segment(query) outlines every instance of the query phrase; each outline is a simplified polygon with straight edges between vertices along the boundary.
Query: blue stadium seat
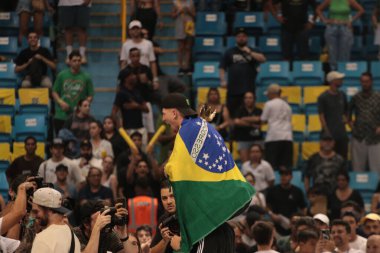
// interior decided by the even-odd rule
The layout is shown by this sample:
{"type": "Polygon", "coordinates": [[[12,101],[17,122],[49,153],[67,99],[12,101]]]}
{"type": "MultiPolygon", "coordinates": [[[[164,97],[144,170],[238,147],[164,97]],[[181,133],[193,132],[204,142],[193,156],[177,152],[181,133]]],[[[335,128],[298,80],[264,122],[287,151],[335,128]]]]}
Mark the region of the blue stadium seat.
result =
{"type": "Polygon", "coordinates": [[[6,176],[4,172],[3,172],[1,173],[0,174],[0,193],[5,201],[9,200],[8,199],[8,192],[9,186],[7,181],[6,176]]]}
{"type": "Polygon", "coordinates": [[[266,24],[267,30],[267,34],[274,35],[280,35],[281,33],[281,26],[277,19],[273,16],[274,15],[269,14],[268,20],[266,24]]]}
{"type": "Polygon", "coordinates": [[[375,88],[380,88],[380,61],[374,61],[370,62],[370,69],[373,76],[373,84],[375,88]]]}
{"type": "Polygon", "coordinates": [[[195,40],[194,48],[193,52],[195,61],[218,61],[221,59],[223,52],[224,54],[223,38],[221,37],[196,37],[195,40]]]}
{"type": "Polygon", "coordinates": [[[17,87],[17,80],[18,80],[17,76],[14,71],[15,65],[14,63],[8,62],[6,63],[0,63],[0,88],[13,88],[17,87]]]}
{"type": "Polygon", "coordinates": [[[323,83],[324,74],[322,68],[322,63],[319,61],[295,61],[293,64],[293,83],[294,85],[305,86],[315,86],[322,85],[323,83]]]}
{"type": "Polygon", "coordinates": [[[281,42],[281,37],[279,36],[274,35],[272,36],[261,36],[259,39],[259,47],[262,52],[266,57],[269,60],[281,60],[283,59],[282,55],[281,42]]]}
{"type": "Polygon", "coordinates": [[[196,35],[199,36],[221,36],[225,35],[227,27],[226,25],[225,18],[225,14],[222,12],[198,12],[196,15],[196,19],[197,21],[195,25],[196,35]]]}
{"type": "Polygon", "coordinates": [[[220,86],[219,67],[219,62],[196,62],[195,64],[193,76],[193,80],[194,86],[201,87],[216,87],[220,86]]]}
{"type": "Polygon", "coordinates": [[[10,58],[15,58],[13,57],[17,56],[18,48],[17,41],[17,37],[0,37],[0,55],[4,55],[10,58]]]}
{"type": "Polygon", "coordinates": [[[363,199],[367,208],[370,203],[371,203],[372,196],[375,192],[379,181],[379,176],[377,172],[350,172],[350,184],[351,188],[352,188],[359,191],[360,192],[363,199]]]}
{"type": "Polygon", "coordinates": [[[362,36],[354,36],[354,42],[351,51],[351,59],[354,60],[362,60],[363,58],[363,40],[362,36]]]}
{"type": "Polygon", "coordinates": [[[0,12],[0,28],[2,36],[14,36],[18,34],[19,26],[19,17],[17,13],[15,12],[0,12]]]}
{"type": "Polygon", "coordinates": [[[267,86],[273,83],[277,83],[277,84],[285,86],[290,84],[291,80],[291,75],[289,69],[289,62],[285,61],[269,61],[260,65],[260,70],[258,74],[258,81],[260,86],[267,86]]]}
{"type": "Polygon", "coordinates": [[[15,118],[14,133],[14,137],[15,141],[24,141],[24,139],[28,136],[34,136],[37,140],[38,141],[45,141],[47,137],[47,123],[46,116],[44,115],[38,114],[32,115],[34,114],[24,114],[20,115],[16,115],[15,118]]]}
{"type": "MultiPolygon", "coordinates": [[[[236,43],[235,36],[228,36],[227,38],[226,45],[226,49],[236,46],[236,43]]],[[[256,41],[255,37],[249,36],[248,39],[248,46],[252,48],[255,48],[256,46],[256,41]]]]}
{"type": "Polygon", "coordinates": [[[237,12],[235,16],[234,24],[233,25],[234,29],[239,28],[245,28],[245,29],[250,35],[254,35],[263,34],[265,31],[265,26],[264,17],[262,12],[237,12]]]}
{"type": "Polygon", "coordinates": [[[368,71],[367,62],[363,61],[351,61],[349,62],[338,62],[338,71],[343,73],[346,75],[342,83],[346,86],[350,86],[354,87],[355,86],[359,86],[360,88],[360,77],[362,73],[368,71]]]}

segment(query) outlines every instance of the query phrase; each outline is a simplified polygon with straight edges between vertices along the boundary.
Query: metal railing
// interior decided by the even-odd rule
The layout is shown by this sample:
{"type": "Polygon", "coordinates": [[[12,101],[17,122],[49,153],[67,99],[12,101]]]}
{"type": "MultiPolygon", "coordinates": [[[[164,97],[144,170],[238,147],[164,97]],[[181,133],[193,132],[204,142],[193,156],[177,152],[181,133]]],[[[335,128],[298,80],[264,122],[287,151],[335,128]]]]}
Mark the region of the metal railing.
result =
{"type": "Polygon", "coordinates": [[[122,43],[124,43],[126,39],[127,35],[126,33],[127,31],[127,0],[121,0],[121,29],[122,29],[121,33],[121,37],[122,43]]]}

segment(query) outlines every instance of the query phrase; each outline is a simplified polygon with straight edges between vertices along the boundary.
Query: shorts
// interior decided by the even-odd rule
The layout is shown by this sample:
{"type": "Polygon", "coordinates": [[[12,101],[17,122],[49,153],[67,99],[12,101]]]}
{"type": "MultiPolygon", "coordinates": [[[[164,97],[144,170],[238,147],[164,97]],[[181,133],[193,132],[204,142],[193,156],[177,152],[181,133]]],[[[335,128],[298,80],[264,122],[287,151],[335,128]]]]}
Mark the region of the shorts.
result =
{"type": "Polygon", "coordinates": [[[58,12],[59,18],[59,23],[60,27],[65,29],[68,28],[79,28],[86,29],[89,27],[90,13],[90,8],[87,6],[59,6],[59,14],[58,12]]]}
{"type": "Polygon", "coordinates": [[[17,14],[19,14],[23,12],[27,12],[32,13],[33,11],[33,10],[31,2],[33,1],[29,0],[19,0],[17,5],[16,10],[17,14]]]}

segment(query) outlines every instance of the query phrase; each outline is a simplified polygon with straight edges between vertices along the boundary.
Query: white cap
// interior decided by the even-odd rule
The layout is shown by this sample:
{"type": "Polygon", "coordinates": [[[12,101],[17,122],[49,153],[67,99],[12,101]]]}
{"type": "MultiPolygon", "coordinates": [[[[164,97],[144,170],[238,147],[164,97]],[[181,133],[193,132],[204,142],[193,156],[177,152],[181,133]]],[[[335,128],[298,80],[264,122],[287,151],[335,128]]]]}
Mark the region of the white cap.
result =
{"type": "Polygon", "coordinates": [[[52,188],[46,187],[44,187],[36,190],[33,195],[33,203],[34,203],[41,206],[49,208],[59,213],[64,214],[65,214],[71,211],[70,210],[64,207],[62,207],[62,194],[58,191],[52,188]]]}
{"type": "Polygon", "coordinates": [[[327,225],[328,227],[330,222],[329,219],[325,214],[319,213],[313,216],[314,221],[315,220],[318,220],[327,225]]]}
{"type": "Polygon", "coordinates": [[[335,71],[332,71],[328,73],[326,79],[328,83],[332,82],[333,80],[342,79],[345,77],[345,74],[335,71]]]}
{"type": "Polygon", "coordinates": [[[140,21],[138,20],[134,20],[130,22],[128,28],[131,29],[135,27],[142,28],[142,25],[140,21]]]}

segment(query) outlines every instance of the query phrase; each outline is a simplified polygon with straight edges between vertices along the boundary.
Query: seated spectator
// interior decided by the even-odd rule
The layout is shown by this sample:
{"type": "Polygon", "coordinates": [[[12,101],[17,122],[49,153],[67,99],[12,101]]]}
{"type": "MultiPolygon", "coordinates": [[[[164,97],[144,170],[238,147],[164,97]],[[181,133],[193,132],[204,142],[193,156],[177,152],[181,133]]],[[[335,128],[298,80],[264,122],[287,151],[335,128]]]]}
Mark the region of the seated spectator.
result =
{"type": "Polygon", "coordinates": [[[69,56],[69,68],[64,70],[59,73],[55,81],[53,89],[52,96],[56,104],[55,110],[56,110],[54,117],[54,127],[56,134],[62,128],[65,122],[74,111],[75,107],[81,99],[85,99],[91,102],[94,94],[93,85],[92,81],[88,73],[81,70],[81,54],[77,51],[73,51],[69,56]]]}
{"type": "Polygon", "coordinates": [[[343,213],[342,217],[341,217],[343,221],[347,222],[350,226],[351,230],[349,242],[349,247],[356,250],[360,250],[365,253],[366,249],[367,239],[357,234],[358,224],[358,215],[352,212],[345,212],[347,213],[343,213]]]}
{"type": "Polygon", "coordinates": [[[342,170],[337,173],[336,179],[337,189],[331,193],[328,198],[328,207],[330,220],[331,219],[341,218],[341,212],[340,214],[342,204],[346,201],[351,200],[355,202],[364,209],[364,203],[359,191],[353,189],[349,186],[349,182],[350,178],[348,173],[346,170],[342,170]]]}
{"type": "Polygon", "coordinates": [[[80,144],[80,157],[76,159],[72,160],[80,169],[82,175],[85,179],[87,177],[90,167],[96,167],[102,169],[102,159],[96,158],[93,155],[92,145],[90,141],[88,140],[83,140],[80,144]]]}
{"type": "Polygon", "coordinates": [[[7,169],[6,171],[6,175],[9,185],[18,175],[23,174],[37,175],[39,167],[44,160],[44,159],[37,155],[36,156],[37,144],[37,140],[32,136],[28,136],[24,141],[26,154],[20,156],[13,160],[13,161],[7,169]]]}
{"type": "Polygon", "coordinates": [[[141,245],[137,237],[134,233],[129,233],[128,238],[128,240],[126,242],[126,252],[131,253],[141,253],[141,245]]]}
{"type": "Polygon", "coordinates": [[[325,133],[321,135],[320,144],[320,151],[312,155],[306,163],[306,167],[304,171],[304,179],[305,191],[309,191],[310,187],[310,182],[314,183],[313,184],[313,188],[317,188],[319,191],[327,196],[330,193],[336,188],[336,177],[338,172],[342,170],[346,169],[346,164],[343,158],[338,154],[334,150],[334,146],[335,142],[331,135],[325,133]]]}
{"type": "Polygon", "coordinates": [[[92,166],[89,170],[87,177],[87,182],[85,186],[80,190],[78,194],[78,198],[80,202],[80,204],[82,204],[88,200],[103,200],[105,205],[110,206],[111,206],[114,200],[113,198],[113,194],[111,189],[102,185],[101,182],[102,174],[102,170],[98,168],[92,166]]]}
{"type": "MultiPolygon", "coordinates": [[[[220,133],[224,140],[228,140],[229,126],[231,122],[230,123],[230,118],[228,109],[225,105],[221,103],[219,90],[216,88],[210,88],[207,94],[207,100],[205,106],[207,107],[211,107],[213,111],[214,110],[215,110],[215,114],[214,118],[208,122],[213,125],[216,130],[220,133]]],[[[199,113],[202,108],[201,106],[198,110],[199,113]]]]}
{"type": "Polygon", "coordinates": [[[105,139],[104,133],[103,126],[101,122],[95,120],[90,123],[90,140],[92,147],[92,151],[93,157],[98,159],[102,159],[107,156],[111,156],[114,157],[114,153],[113,152],[111,143],[109,141],[105,139]]]}
{"type": "Polygon", "coordinates": [[[291,120],[292,111],[288,103],[281,98],[281,87],[277,84],[271,84],[267,90],[267,96],[269,100],[265,103],[263,111],[261,115],[261,121],[263,124],[268,123],[268,130],[265,139],[265,155],[266,159],[276,171],[280,165],[281,166],[292,167],[293,163],[293,144],[292,142],[293,138],[291,120]]]}
{"type": "Polygon", "coordinates": [[[45,183],[55,183],[57,179],[56,176],[56,167],[61,164],[62,164],[68,167],[68,182],[74,185],[79,188],[86,179],[83,177],[79,168],[72,160],[64,156],[64,144],[62,139],[57,138],[54,139],[50,150],[52,157],[41,164],[38,171],[38,175],[44,178],[45,183]]]}
{"type": "Polygon", "coordinates": [[[70,130],[77,139],[79,144],[82,141],[90,138],[89,132],[90,126],[90,122],[95,121],[94,117],[90,115],[90,101],[86,99],[80,99],[76,107],[75,112],[71,115],[69,117],[65,122],[63,128],[70,130]]]}
{"type": "Polygon", "coordinates": [[[113,194],[113,197],[116,201],[117,195],[117,191],[118,183],[116,175],[114,173],[114,160],[112,156],[105,156],[107,157],[103,158],[102,166],[103,170],[102,181],[102,185],[111,189],[113,194]]]}
{"type": "Polygon", "coordinates": [[[379,252],[380,244],[380,235],[372,235],[368,238],[367,242],[366,253],[377,253],[379,252]]]}
{"type": "Polygon", "coordinates": [[[373,213],[369,213],[364,217],[363,218],[361,221],[363,232],[365,237],[368,238],[372,235],[380,235],[380,216],[377,214],[373,213]]]}
{"type": "Polygon", "coordinates": [[[342,216],[343,214],[347,212],[351,212],[359,215],[358,216],[358,217],[362,217],[365,215],[365,211],[362,205],[361,207],[357,202],[350,200],[349,200],[342,203],[340,211],[340,215],[342,216]]]}
{"type": "Polygon", "coordinates": [[[36,32],[30,32],[28,36],[28,43],[29,47],[21,51],[14,60],[15,65],[15,73],[22,73],[23,75],[22,87],[24,88],[37,87],[41,86],[47,88],[52,88],[52,83],[50,79],[47,75],[47,70],[48,66],[54,72],[56,68],[56,65],[51,54],[48,49],[43,47],[39,46],[39,37],[36,32]]]}
{"type": "Polygon", "coordinates": [[[256,253],[279,253],[279,252],[272,250],[274,240],[275,230],[274,226],[271,223],[263,221],[258,221],[253,225],[252,229],[252,233],[254,238],[257,243],[258,252],[257,250],[256,253]]]}
{"type": "Polygon", "coordinates": [[[280,167],[280,184],[274,186],[268,189],[267,194],[267,204],[270,210],[269,214],[276,225],[277,232],[283,235],[289,234],[289,220],[293,213],[299,212],[306,213],[306,207],[305,198],[301,189],[291,184],[292,176],[292,170],[285,167],[280,167]]]}
{"type": "Polygon", "coordinates": [[[297,241],[298,253],[315,253],[316,251],[317,244],[320,236],[316,231],[312,230],[302,230],[296,235],[297,241]]]}
{"type": "Polygon", "coordinates": [[[266,199],[263,193],[259,192],[256,187],[257,184],[255,183],[257,182],[255,177],[253,173],[249,172],[248,172],[244,174],[246,180],[255,188],[256,192],[251,201],[250,206],[255,205],[259,206],[265,209],[266,209],[266,199]]]}
{"type": "Polygon", "coordinates": [[[118,157],[123,151],[127,149],[127,145],[125,141],[120,135],[116,128],[116,124],[114,120],[111,116],[108,116],[104,118],[103,123],[104,134],[105,139],[109,141],[111,143],[113,152],[114,152],[114,160],[116,161],[118,157]]]}
{"type": "Polygon", "coordinates": [[[363,8],[356,0],[352,0],[341,2],[338,0],[325,0],[317,7],[316,11],[322,22],[326,24],[326,29],[324,34],[329,55],[330,70],[336,70],[338,61],[349,61],[354,38],[353,34],[352,23],[358,19],[364,12],[363,8]],[[351,8],[356,9],[355,15],[351,18],[351,8]],[[325,16],[325,9],[328,9],[328,17],[325,16]]]}
{"type": "Polygon", "coordinates": [[[71,199],[76,199],[77,193],[75,186],[75,185],[68,183],[67,179],[68,175],[68,167],[62,164],[59,164],[56,168],[56,181],[54,184],[54,189],[55,189],[61,193],[64,199],[70,198],[71,199]]]}
{"type": "Polygon", "coordinates": [[[152,42],[143,38],[141,32],[142,26],[141,22],[137,20],[132,20],[128,26],[130,38],[123,45],[121,51],[120,57],[121,65],[121,69],[124,69],[130,61],[129,52],[131,48],[138,48],[141,53],[141,57],[140,61],[143,65],[150,66],[153,76],[153,87],[155,90],[159,88],[159,81],[157,71],[157,65],[152,42]]]}
{"type": "MultiPolygon", "coordinates": [[[[97,252],[101,253],[112,252],[128,252],[125,247],[128,236],[125,226],[117,226],[109,231],[105,232],[104,229],[108,226],[111,221],[111,217],[109,214],[109,208],[101,212],[105,206],[101,201],[95,200],[89,200],[80,206],[80,217],[81,223],[79,227],[73,228],[73,231],[79,239],[80,243],[81,252],[86,253],[97,252]]],[[[118,208],[117,210],[118,214],[123,214],[127,211],[123,208],[118,208]]]]}
{"type": "Polygon", "coordinates": [[[349,242],[350,235],[351,231],[351,229],[348,223],[342,220],[334,220],[331,227],[331,236],[333,240],[338,251],[339,252],[360,253],[364,253],[364,251],[354,249],[350,247],[349,242]]]}
{"type": "Polygon", "coordinates": [[[137,237],[140,242],[142,251],[142,253],[149,253],[151,252],[150,245],[152,241],[152,228],[147,225],[142,225],[144,226],[141,226],[136,229],[136,233],[137,237]]]}
{"type": "Polygon", "coordinates": [[[244,98],[242,106],[235,112],[234,127],[233,139],[238,142],[238,149],[241,162],[245,162],[249,160],[249,148],[255,143],[262,143],[263,138],[262,133],[260,129],[260,117],[263,111],[255,105],[255,94],[249,91],[244,94],[244,98]]]}
{"type": "Polygon", "coordinates": [[[112,110],[112,118],[117,119],[117,113],[121,110],[122,120],[123,121],[122,125],[127,131],[130,134],[135,131],[139,131],[143,136],[143,142],[145,146],[147,143],[147,129],[144,128],[143,121],[143,112],[149,112],[149,109],[139,90],[136,88],[137,82],[137,76],[131,71],[125,71],[124,74],[125,77],[123,82],[120,85],[120,89],[116,95],[112,110]]]}
{"type": "Polygon", "coordinates": [[[194,23],[195,19],[195,7],[193,1],[177,0],[173,2],[174,6],[173,7],[172,16],[174,20],[175,30],[175,37],[178,43],[178,63],[179,69],[178,73],[183,75],[184,74],[191,73],[190,64],[191,56],[193,41],[195,34],[195,27],[194,23]]]}
{"type": "Polygon", "coordinates": [[[258,144],[253,144],[250,148],[250,152],[249,156],[250,160],[246,162],[242,166],[242,173],[245,175],[250,172],[254,175],[255,179],[255,187],[256,191],[264,191],[269,187],[273,186],[275,179],[274,171],[270,164],[263,159],[263,152],[262,147],[258,144]]]}
{"type": "Polygon", "coordinates": [[[329,230],[330,228],[330,221],[328,217],[325,214],[319,213],[313,216],[313,220],[315,221],[316,225],[316,227],[320,230],[329,230]]]}

